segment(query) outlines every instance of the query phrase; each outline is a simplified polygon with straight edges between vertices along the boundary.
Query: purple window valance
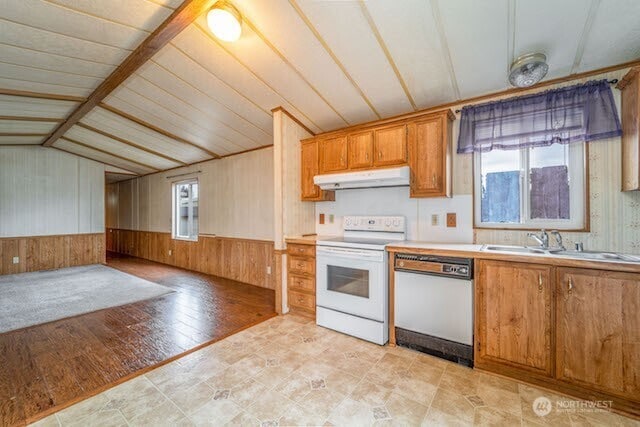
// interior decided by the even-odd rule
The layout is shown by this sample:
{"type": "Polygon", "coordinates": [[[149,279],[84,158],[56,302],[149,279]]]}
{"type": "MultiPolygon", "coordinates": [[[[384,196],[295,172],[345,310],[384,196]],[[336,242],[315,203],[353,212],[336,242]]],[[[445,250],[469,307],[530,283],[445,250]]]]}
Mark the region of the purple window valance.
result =
{"type": "Polygon", "coordinates": [[[534,94],[465,107],[462,110],[457,153],[486,152],[495,149],[507,150],[527,147],[546,146],[556,143],[565,144],[576,142],[587,142],[621,135],[621,127],[611,89],[607,80],[599,80],[534,94]]]}

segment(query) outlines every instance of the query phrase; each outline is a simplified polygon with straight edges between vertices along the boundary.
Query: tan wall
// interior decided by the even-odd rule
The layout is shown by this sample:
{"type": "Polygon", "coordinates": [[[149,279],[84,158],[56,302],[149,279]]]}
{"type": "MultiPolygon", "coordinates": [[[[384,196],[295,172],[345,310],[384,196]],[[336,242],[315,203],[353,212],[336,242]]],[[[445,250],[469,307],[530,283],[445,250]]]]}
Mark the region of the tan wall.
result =
{"type": "Polygon", "coordinates": [[[91,233],[104,233],[104,168],[103,164],[50,148],[36,147],[0,147],[0,237],[34,236],[91,233]]]}
{"type": "Polygon", "coordinates": [[[107,191],[107,227],[125,229],[171,233],[171,187],[173,182],[195,177],[199,180],[199,233],[227,237],[264,240],[274,240],[274,219],[273,148],[266,148],[218,160],[214,160],[190,166],[109,185],[107,191]],[[174,178],[166,178],[186,173],[190,174],[174,178]]]}

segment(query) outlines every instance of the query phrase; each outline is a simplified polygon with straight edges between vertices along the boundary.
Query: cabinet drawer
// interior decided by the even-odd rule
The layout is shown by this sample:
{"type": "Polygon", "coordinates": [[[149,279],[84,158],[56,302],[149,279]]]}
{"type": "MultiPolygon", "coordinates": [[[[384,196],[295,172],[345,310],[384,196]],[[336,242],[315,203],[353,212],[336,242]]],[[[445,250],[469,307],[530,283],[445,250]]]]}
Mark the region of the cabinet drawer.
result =
{"type": "Polygon", "coordinates": [[[289,291],[288,296],[288,300],[289,305],[302,308],[308,310],[315,311],[315,296],[310,294],[303,293],[294,291],[289,291]]]}
{"type": "Polygon", "coordinates": [[[307,257],[315,257],[315,245],[309,245],[287,244],[287,251],[288,255],[292,256],[307,257]]]}
{"type": "Polygon", "coordinates": [[[307,275],[315,275],[315,259],[302,258],[290,256],[288,262],[288,271],[291,273],[295,273],[307,275]]]}
{"type": "Polygon", "coordinates": [[[313,277],[293,275],[288,275],[288,285],[289,289],[303,290],[315,293],[315,278],[313,277]]]}

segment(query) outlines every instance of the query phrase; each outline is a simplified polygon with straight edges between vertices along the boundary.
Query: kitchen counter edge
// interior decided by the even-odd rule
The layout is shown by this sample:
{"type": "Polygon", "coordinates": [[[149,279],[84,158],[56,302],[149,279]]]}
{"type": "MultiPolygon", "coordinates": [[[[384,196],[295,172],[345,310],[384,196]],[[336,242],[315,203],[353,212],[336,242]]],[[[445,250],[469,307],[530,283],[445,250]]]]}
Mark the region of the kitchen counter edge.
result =
{"type": "Polygon", "coordinates": [[[492,260],[540,264],[562,267],[583,268],[624,272],[640,273],[640,263],[608,261],[590,260],[569,257],[539,254],[526,254],[503,251],[495,251],[489,252],[480,250],[483,245],[473,244],[437,244],[425,242],[408,242],[387,245],[386,251],[396,253],[413,253],[431,255],[472,258],[478,260],[492,260]]]}

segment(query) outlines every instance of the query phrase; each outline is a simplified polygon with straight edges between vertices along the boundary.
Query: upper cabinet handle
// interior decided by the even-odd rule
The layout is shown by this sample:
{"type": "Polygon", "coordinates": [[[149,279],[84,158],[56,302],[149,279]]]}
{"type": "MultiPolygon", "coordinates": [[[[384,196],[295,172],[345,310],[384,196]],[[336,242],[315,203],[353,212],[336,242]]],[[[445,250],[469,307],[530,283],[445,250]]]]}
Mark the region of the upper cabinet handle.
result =
{"type": "Polygon", "coordinates": [[[435,172],[432,177],[432,182],[433,186],[436,186],[437,184],[437,178],[435,172]]]}
{"type": "Polygon", "coordinates": [[[573,284],[572,279],[570,276],[568,279],[568,293],[571,294],[573,289],[573,284]]]}
{"type": "Polygon", "coordinates": [[[542,292],[543,288],[543,282],[542,275],[543,274],[539,273],[538,282],[538,286],[539,292],[542,292]]]}
{"type": "Polygon", "coordinates": [[[382,157],[382,153],[383,152],[379,151],[379,156],[380,160],[382,157]]]}

